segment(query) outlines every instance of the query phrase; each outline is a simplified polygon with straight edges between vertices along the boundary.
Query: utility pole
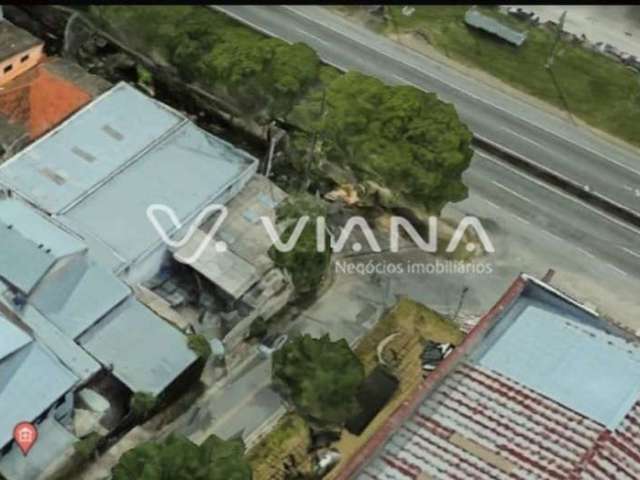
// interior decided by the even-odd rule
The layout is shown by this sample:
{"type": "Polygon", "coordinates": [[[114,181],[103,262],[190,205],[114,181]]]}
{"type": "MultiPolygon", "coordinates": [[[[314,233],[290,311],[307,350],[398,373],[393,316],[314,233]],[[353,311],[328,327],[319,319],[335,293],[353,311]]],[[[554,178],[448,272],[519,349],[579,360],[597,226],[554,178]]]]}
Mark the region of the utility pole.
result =
{"type": "Polygon", "coordinates": [[[463,303],[465,297],[468,292],[469,288],[468,286],[464,286],[455,312],[452,320],[455,324],[455,322],[462,307],[463,303]]]}
{"type": "MultiPolygon", "coordinates": [[[[310,182],[309,178],[310,166],[314,163],[315,157],[315,152],[318,136],[318,129],[315,129],[313,135],[309,155],[309,159],[306,165],[305,172],[305,189],[308,188],[310,182]]],[[[320,124],[320,128],[323,129],[323,122],[325,110],[326,100],[326,87],[323,86],[323,92],[322,96],[320,113],[319,118],[320,124]]]]}
{"type": "Polygon", "coordinates": [[[576,123],[570,110],[569,105],[563,93],[552,69],[558,45],[559,45],[566,17],[567,11],[563,11],[560,17],[556,33],[556,37],[553,44],[550,54],[544,68],[548,71],[562,103],[569,116],[570,119],[575,125],[576,123]]]}
{"type": "Polygon", "coordinates": [[[557,47],[561,38],[562,33],[567,12],[568,11],[563,11],[560,17],[557,30],[555,39],[549,57],[545,66],[546,69],[550,69],[554,61],[557,47]]]}
{"type": "Polygon", "coordinates": [[[388,14],[394,27],[395,32],[397,41],[398,41],[402,44],[401,39],[399,33],[398,25],[394,14],[392,6],[388,5],[384,7],[388,12],[388,14]]]}

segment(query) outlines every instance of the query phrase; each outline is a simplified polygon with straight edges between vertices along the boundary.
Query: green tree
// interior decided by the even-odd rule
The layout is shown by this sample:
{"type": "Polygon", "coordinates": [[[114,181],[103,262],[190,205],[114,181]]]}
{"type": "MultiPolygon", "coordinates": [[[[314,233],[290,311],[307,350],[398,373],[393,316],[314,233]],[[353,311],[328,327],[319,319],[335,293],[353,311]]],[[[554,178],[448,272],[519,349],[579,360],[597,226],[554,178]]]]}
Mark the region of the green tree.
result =
{"type": "Polygon", "coordinates": [[[173,435],[161,442],[147,442],[125,453],[112,471],[112,480],[163,480],[167,479],[176,480],[251,480],[252,476],[251,468],[244,456],[244,443],[240,440],[224,441],[212,435],[199,447],[183,437],[173,435]]]}
{"type": "Polygon", "coordinates": [[[130,404],[130,409],[133,414],[138,418],[144,419],[152,412],[156,405],[157,399],[153,394],[146,392],[137,392],[131,397],[130,404]]]}
{"type": "Polygon", "coordinates": [[[212,349],[210,344],[208,340],[202,335],[193,334],[187,337],[188,346],[201,360],[206,361],[209,359],[212,353],[212,349]]]}
{"type": "Polygon", "coordinates": [[[358,414],[359,406],[356,395],[364,380],[365,374],[363,365],[344,339],[333,343],[327,335],[319,339],[315,339],[308,335],[295,337],[274,354],[272,376],[274,384],[295,406],[301,415],[320,426],[327,427],[341,427],[351,415],[358,414]]]}
{"type": "Polygon", "coordinates": [[[374,78],[357,72],[350,72],[333,80],[327,87],[326,108],[322,118],[309,118],[308,112],[317,110],[318,92],[307,96],[303,102],[293,110],[291,117],[306,120],[305,131],[322,131],[322,152],[326,159],[351,169],[359,180],[372,180],[392,190],[399,198],[420,204],[434,213],[439,213],[447,202],[463,200],[468,192],[462,181],[462,173],[468,168],[472,155],[470,144],[473,135],[460,120],[453,106],[439,100],[435,94],[425,92],[410,86],[389,86],[374,78]]]}
{"type": "Polygon", "coordinates": [[[298,219],[305,216],[309,217],[293,249],[288,252],[281,252],[273,246],[269,252],[276,266],[290,273],[297,295],[304,296],[310,294],[316,290],[324,277],[330,264],[331,256],[330,236],[325,232],[325,250],[320,252],[317,244],[316,223],[317,217],[326,215],[326,205],[321,201],[306,193],[291,194],[278,208],[276,212],[278,226],[283,228],[281,236],[283,242],[286,243],[294,232],[298,219]]]}

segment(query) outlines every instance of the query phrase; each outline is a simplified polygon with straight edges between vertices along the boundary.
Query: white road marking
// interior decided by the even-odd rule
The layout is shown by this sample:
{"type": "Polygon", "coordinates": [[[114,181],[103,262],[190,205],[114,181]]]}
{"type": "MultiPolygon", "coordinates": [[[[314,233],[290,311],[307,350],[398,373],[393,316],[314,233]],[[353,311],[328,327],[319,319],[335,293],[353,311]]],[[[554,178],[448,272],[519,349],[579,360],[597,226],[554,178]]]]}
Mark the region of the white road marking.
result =
{"type": "Polygon", "coordinates": [[[640,230],[612,217],[608,216],[599,210],[561,191],[546,184],[535,178],[531,177],[500,161],[477,151],[475,153],[479,156],[499,165],[503,168],[506,168],[519,176],[530,181],[575,203],[590,210],[609,221],[610,221],[636,234],[640,234],[640,230]]]}
{"type": "Polygon", "coordinates": [[[596,256],[595,255],[588,251],[583,249],[584,248],[577,247],[577,250],[581,252],[583,254],[591,258],[594,258],[595,260],[596,256]]]}
{"type": "Polygon", "coordinates": [[[322,39],[317,36],[310,33],[309,32],[298,27],[293,27],[294,29],[295,30],[304,35],[312,38],[321,43],[325,45],[329,45],[330,44],[326,41],[322,39]]]}
{"type": "MultiPolygon", "coordinates": [[[[409,57],[413,56],[415,61],[420,63],[411,63],[380,49],[374,49],[363,39],[352,36],[327,23],[322,23],[316,18],[301,11],[297,6],[281,6],[290,12],[347,38],[354,42],[369,48],[378,54],[402,64],[425,76],[430,76],[444,84],[452,87],[462,93],[496,109],[512,117],[516,117],[510,109],[501,107],[459,86],[452,85],[451,80],[447,80],[433,74],[433,70],[427,71],[427,67],[421,64],[426,59],[418,57],[417,53],[409,51],[404,47],[382,36],[376,35],[375,39],[376,43],[381,44],[388,48],[397,49],[409,57]]],[[[613,163],[640,176],[640,172],[589,147],[572,140],[528,119],[522,119],[528,124],[552,136],[593,154],[605,160],[613,163]]],[[[247,20],[241,15],[235,14],[222,7],[210,7],[216,8],[244,23],[248,24],[261,31],[266,31],[269,35],[279,38],[283,38],[247,20]]],[[[536,108],[516,98],[508,96],[487,84],[482,86],[493,91],[497,95],[502,95],[508,101],[526,108],[536,108]]],[[[462,75],[462,73],[441,62],[433,59],[429,59],[440,70],[450,69],[455,71],[454,77],[462,75]]],[[[622,152],[623,150],[615,145],[610,144],[606,147],[622,152]]],[[[424,87],[413,85],[426,91],[424,87]]],[[[557,118],[555,115],[550,118],[557,118]]]]}
{"type": "Polygon", "coordinates": [[[519,193],[514,191],[500,183],[495,180],[491,182],[498,187],[521,199],[522,200],[532,204],[534,204],[534,202],[526,197],[525,197],[519,193]]]}
{"type": "Polygon", "coordinates": [[[607,264],[610,268],[614,270],[623,276],[628,277],[628,274],[624,271],[618,268],[611,264],[607,264]]]}
{"type": "Polygon", "coordinates": [[[622,249],[631,255],[635,256],[636,257],[640,258],[640,253],[638,253],[625,247],[621,247],[622,249]]]}
{"type": "Polygon", "coordinates": [[[539,148],[548,152],[550,152],[550,150],[542,145],[522,135],[515,132],[508,128],[504,127],[503,126],[502,130],[523,140],[539,148]]]}
{"type": "Polygon", "coordinates": [[[522,222],[528,225],[531,225],[531,223],[518,215],[516,213],[512,212],[510,212],[510,214],[522,222]]]}
{"type": "Polygon", "coordinates": [[[547,230],[545,230],[543,229],[542,231],[555,239],[561,242],[565,243],[569,242],[568,240],[561,237],[547,230]]]}
{"type": "Polygon", "coordinates": [[[486,200],[486,202],[495,208],[499,210],[503,209],[499,206],[493,202],[489,200],[486,200]]]}

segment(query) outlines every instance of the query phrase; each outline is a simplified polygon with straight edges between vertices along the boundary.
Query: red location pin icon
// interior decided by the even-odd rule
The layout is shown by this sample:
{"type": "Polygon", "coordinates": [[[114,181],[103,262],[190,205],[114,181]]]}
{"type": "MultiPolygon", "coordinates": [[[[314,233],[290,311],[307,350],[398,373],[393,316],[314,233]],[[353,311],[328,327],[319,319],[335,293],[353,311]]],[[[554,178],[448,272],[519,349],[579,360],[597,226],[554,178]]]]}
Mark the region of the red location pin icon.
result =
{"type": "Polygon", "coordinates": [[[25,457],[27,455],[37,441],[38,437],[38,430],[32,423],[26,422],[20,422],[14,429],[13,436],[14,440],[22,452],[25,457]]]}

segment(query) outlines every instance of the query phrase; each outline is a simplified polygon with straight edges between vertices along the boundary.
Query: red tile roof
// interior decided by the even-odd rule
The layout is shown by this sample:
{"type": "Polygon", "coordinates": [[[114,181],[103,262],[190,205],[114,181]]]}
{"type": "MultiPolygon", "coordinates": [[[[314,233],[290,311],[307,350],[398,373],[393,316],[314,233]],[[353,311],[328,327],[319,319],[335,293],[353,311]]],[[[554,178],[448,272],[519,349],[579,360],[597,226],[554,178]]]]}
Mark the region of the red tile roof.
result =
{"type": "Polygon", "coordinates": [[[0,89],[0,113],[11,123],[21,124],[29,133],[31,140],[36,139],[54,127],[91,100],[91,95],[72,83],[50,72],[44,63],[20,76],[0,89]]]}
{"type": "Polygon", "coordinates": [[[573,479],[596,480],[601,479],[632,480],[640,478],[640,404],[636,404],[617,430],[611,432],[601,425],[501,375],[466,363],[462,363],[389,439],[383,448],[356,478],[379,480],[417,479],[423,472],[435,479],[573,479]],[[482,450],[495,453],[511,467],[510,471],[500,467],[480,454],[473,454],[454,440],[454,435],[468,440],[482,450]]]}
{"type": "Polygon", "coordinates": [[[522,292],[529,280],[520,276],[501,299],[470,333],[465,340],[427,379],[417,390],[414,396],[398,409],[386,423],[337,475],[338,480],[418,480],[517,479],[640,480],[640,401],[636,403],[613,432],[597,422],[503,375],[472,363],[468,356],[500,318],[500,313],[509,307],[522,292]]]}

